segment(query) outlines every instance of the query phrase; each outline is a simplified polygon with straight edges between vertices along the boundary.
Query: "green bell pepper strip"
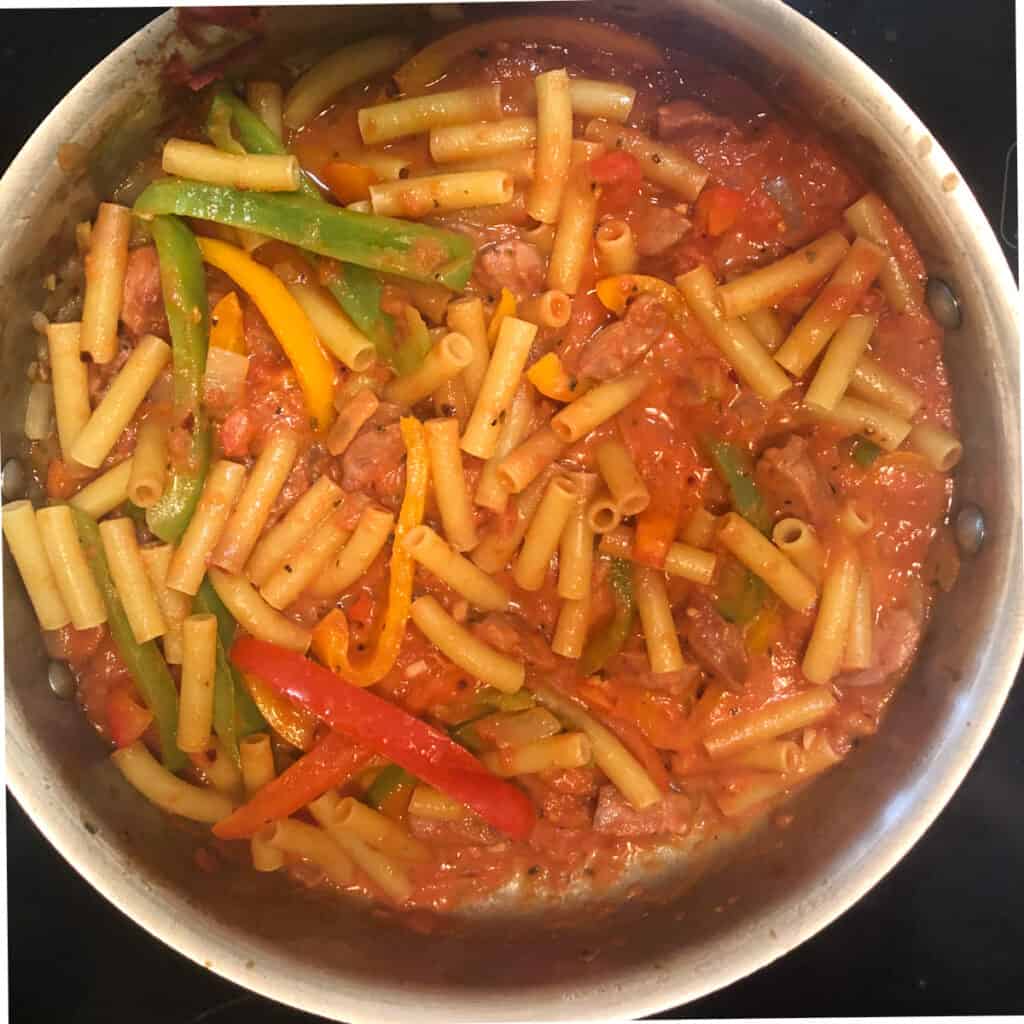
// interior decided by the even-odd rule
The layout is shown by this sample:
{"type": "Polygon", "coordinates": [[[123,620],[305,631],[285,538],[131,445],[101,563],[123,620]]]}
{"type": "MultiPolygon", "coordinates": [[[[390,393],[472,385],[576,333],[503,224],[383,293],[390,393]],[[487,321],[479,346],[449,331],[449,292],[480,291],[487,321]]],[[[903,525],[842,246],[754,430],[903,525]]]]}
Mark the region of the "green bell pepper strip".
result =
{"type": "MultiPolygon", "coordinates": [[[[358,265],[349,264],[326,276],[325,285],[358,329],[372,341],[380,358],[395,367],[394,319],[380,308],[382,283],[374,272],[358,265]]],[[[206,131],[219,147],[214,132],[220,132],[220,123],[228,116],[232,121],[244,151],[256,154],[282,155],[287,152],[286,147],[248,106],[230,91],[222,89],[213,97],[206,131]]],[[[300,192],[314,199],[323,201],[321,194],[304,173],[301,179],[300,192]]]]}
{"type": "Polygon", "coordinates": [[[92,574],[102,595],[107,613],[107,623],[117,651],[131,674],[158,728],[163,765],[172,772],[180,772],[187,764],[185,756],[177,747],[178,693],[168,668],[153,640],[140,644],[135,640],[124,608],[110,574],[96,522],[84,512],[72,508],[76,530],[92,574]]]}
{"type": "Polygon", "coordinates": [[[737,447],[725,441],[705,441],[705,447],[715,470],[729,489],[732,504],[735,511],[767,536],[771,529],[771,519],[760,492],[751,475],[749,465],[749,457],[737,447]]]}
{"type": "Polygon", "coordinates": [[[182,420],[191,419],[192,434],[188,465],[173,470],[170,484],[161,499],[147,511],[146,519],[150,530],[163,541],[172,542],[179,539],[188,525],[200,496],[211,456],[212,436],[202,405],[202,390],[209,336],[209,318],[205,274],[201,252],[190,229],[177,217],[155,217],[150,225],[158,252],[163,296],[171,333],[175,407],[182,420]]]}
{"type": "Polygon", "coordinates": [[[134,209],[139,216],[175,214],[248,229],[321,255],[421,281],[440,283],[453,290],[462,291],[473,269],[473,246],[471,240],[455,233],[408,221],[348,211],[302,194],[250,192],[183,179],[161,179],[149,185],[136,201],[134,209]]]}
{"type": "Polygon", "coordinates": [[[267,727],[266,723],[227,656],[236,631],[236,623],[206,577],[205,577],[195,598],[195,610],[205,614],[213,614],[217,620],[217,639],[213,718],[214,730],[234,761],[239,764],[238,739],[267,727]]]}
{"type": "Polygon", "coordinates": [[[326,286],[358,329],[372,341],[379,357],[390,365],[395,366],[395,331],[394,318],[381,310],[382,283],[376,273],[354,264],[349,264],[339,268],[338,273],[327,276],[325,282],[326,286]]]}
{"type": "Polygon", "coordinates": [[[867,439],[862,437],[857,437],[852,450],[851,454],[854,461],[863,468],[869,468],[882,453],[883,451],[879,446],[867,439]]]}
{"type": "Polygon", "coordinates": [[[211,104],[205,127],[206,134],[217,149],[235,155],[245,155],[246,151],[242,145],[232,134],[232,112],[228,104],[222,101],[221,95],[217,95],[211,104]]]}
{"type": "Polygon", "coordinates": [[[588,641],[579,661],[578,672],[584,676],[589,676],[602,669],[609,660],[622,649],[632,631],[636,614],[636,608],[632,584],[632,563],[623,559],[613,557],[609,574],[609,582],[613,592],[616,608],[612,621],[605,630],[588,641]]]}
{"type": "Polygon", "coordinates": [[[717,586],[716,609],[729,622],[742,625],[751,621],[761,609],[766,599],[766,586],[761,579],[732,558],[723,558],[720,564],[717,586]]]}
{"type": "Polygon", "coordinates": [[[389,796],[402,785],[414,785],[418,783],[418,779],[406,770],[395,764],[390,764],[383,768],[374,780],[365,795],[366,802],[375,809],[379,810],[389,796]]]}
{"type": "Polygon", "coordinates": [[[536,706],[536,701],[530,693],[524,690],[511,694],[506,694],[488,686],[477,694],[477,703],[497,711],[506,712],[514,712],[528,710],[536,706]]]}
{"type": "MultiPolygon", "coordinates": [[[[247,104],[227,89],[221,89],[215,95],[211,104],[206,127],[207,133],[217,147],[230,152],[244,152],[260,155],[287,155],[286,146],[264,123],[247,104]],[[232,123],[238,136],[237,140],[229,134],[232,123]],[[225,137],[223,125],[227,125],[227,137],[225,137]],[[232,148],[232,142],[238,149],[232,148]]],[[[315,199],[321,199],[320,192],[306,174],[301,174],[299,192],[315,199]]]]}

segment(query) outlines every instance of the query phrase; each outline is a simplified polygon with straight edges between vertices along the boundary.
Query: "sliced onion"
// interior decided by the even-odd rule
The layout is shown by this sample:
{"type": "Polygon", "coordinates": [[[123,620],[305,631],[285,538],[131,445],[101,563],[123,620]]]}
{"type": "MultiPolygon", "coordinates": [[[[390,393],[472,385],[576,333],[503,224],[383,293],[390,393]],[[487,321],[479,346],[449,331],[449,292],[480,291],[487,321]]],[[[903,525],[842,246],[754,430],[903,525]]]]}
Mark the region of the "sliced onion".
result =
{"type": "Polygon", "coordinates": [[[211,404],[227,407],[241,403],[245,394],[245,385],[250,357],[216,347],[211,347],[208,352],[204,384],[204,393],[211,404]]]}

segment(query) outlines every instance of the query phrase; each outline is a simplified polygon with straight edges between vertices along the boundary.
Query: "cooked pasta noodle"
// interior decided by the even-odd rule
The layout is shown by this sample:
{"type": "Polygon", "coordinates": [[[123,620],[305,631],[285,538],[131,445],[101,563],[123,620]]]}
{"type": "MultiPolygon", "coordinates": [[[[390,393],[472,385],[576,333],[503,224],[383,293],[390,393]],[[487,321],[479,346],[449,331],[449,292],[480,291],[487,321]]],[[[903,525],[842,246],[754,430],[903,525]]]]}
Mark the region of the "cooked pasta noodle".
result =
{"type": "Polygon", "coordinates": [[[211,567],[209,571],[209,578],[218,596],[241,626],[256,637],[292,650],[307,651],[312,638],[310,631],[272,608],[246,579],[211,567]]]}
{"type": "Polygon", "coordinates": [[[573,117],[569,78],[564,68],[541,73],[535,80],[537,104],[536,172],[527,201],[527,210],[534,219],[543,223],[555,223],[558,217],[571,158],[573,117]]]}
{"type": "Polygon", "coordinates": [[[412,52],[409,39],[397,36],[379,36],[343,47],[317,63],[292,86],[285,99],[283,119],[290,128],[295,129],[323,111],[332,97],[359,80],[390,70],[403,61],[412,52]]]}
{"type": "Polygon", "coordinates": [[[165,341],[152,335],[145,335],[112,382],[105,395],[77,436],[69,454],[77,463],[94,468],[99,467],[107,456],[170,358],[171,350],[165,341]]]}
{"type": "Polygon", "coordinates": [[[91,230],[88,251],[85,256],[85,291],[80,340],[81,350],[89,354],[96,363],[105,364],[113,360],[118,348],[117,332],[131,230],[131,211],[126,207],[111,203],[101,203],[95,223],[91,230]]]}
{"type": "Polygon", "coordinates": [[[521,689],[525,676],[525,669],[522,663],[487,646],[454,620],[434,597],[424,596],[414,601],[411,610],[412,620],[425,636],[455,664],[474,677],[506,693],[513,693],[521,689]]]}
{"type": "Polygon", "coordinates": [[[520,381],[529,351],[537,332],[537,326],[508,315],[504,318],[468,424],[463,434],[461,446],[466,453],[485,459],[494,455],[503,422],[520,381]]]}
{"type": "Polygon", "coordinates": [[[328,513],[340,505],[343,495],[341,488],[325,475],[319,478],[308,491],[304,493],[288,512],[273,528],[262,535],[251,555],[245,568],[245,574],[254,585],[260,586],[283,564],[292,551],[308,537],[328,513]]]}
{"type": "Polygon", "coordinates": [[[685,200],[694,201],[699,196],[709,176],[707,172],[683,153],[681,149],[668,143],[654,139],[638,130],[599,119],[588,122],[585,135],[588,140],[602,143],[610,150],[622,150],[636,157],[642,166],[645,178],[663,187],[678,192],[685,200]]]}
{"type": "Polygon", "coordinates": [[[166,634],[167,628],[161,608],[145,566],[136,537],[135,525],[128,517],[101,521],[99,531],[110,572],[136,641],[140,644],[166,634]]]}
{"type": "Polygon", "coordinates": [[[819,238],[777,261],[718,287],[715,295],[725,318],[734,318],[777,305],[788,297],[805,292],[824,279],[838,266],[849,250],[849,244],[839,231],[830,231],[819,238]]]}
{"type": "Polygon", "coordinates": [[[548,485],[523,540],[523,545],[513,570],[513,577],[517,585],[524,590],[539,590],[543,584],[552,557],[557,549],[561,535],[579,499],[577,487],[566,476],[555,476],[548,485]]]}
{"type": "Polygon", "coordinates": [[[208,614],[189,615],[182,624],[183,652],[177,738],[179,749],[188,752],[198,752],[209,746],[213,717],[214,679],[216,668],[217,621],[215,616],[208,614]]]}
{"type": "Polygon", "coordinates": [[[364,574],[383,549],[394,526],[394,514],[382,509],[369,507],[362,514],[351,536],[332,564],[328,564],[310,586],[310,591],[314,597],[321,598],[333,597],[345,590],[364,574]]]}
{"type": "Polygon", "coordinates": [[[417,562],[447,584],[474,606],[489,611],[503,611],[508,607],[510,598],[506,590],[489,575],[456,551],[428,526],[420,525],[409,531],[403,540],[403,547],[415,558],[417,562]]]}
{"type": "Polygon", "coordinates": [[[77,532],[70,506],[57,505],[38,510],[35,515],[39,536],[62,602],[75,629],[82,630],[97,626],[107,621],[107,612],[104,601],[89,567],[77,532]]]}
{"type": "Polygon", "coordinates": [[[69,455],[75,442],[91,416],[91,409],[87,369],[81,358],[81,323],[51,324],[47,328],[48,347],[53,394],[53,401],[61,450],[69,455]]]}
{"type": "Polygon", "coordinates": [[[797,323],[775,355],[776,360],[794,376],[802,377],[830,339],[849,316],[876,277],[885,256],[878,247],[859,237],[850,248],[819,295],[797,323]]]}
{"type": "Polygon", "coordinates": [[[183,659],[183,644],[182,627],[184,620],[191,612],[192,596],[170,588],[166,584],[167,573],[175,550],[170,544],[142,547],[139,554],[145,568],[165,624],[165,631],[162,638],[164,658],[169,664],[181,664],[183,659]]]}
{"type": "Polygon", "coordinates": [[[734,513],[729,513],[725,518],[718,535],[722,544],[752,572],[759,576],[784,602],[796,611],[806,611],[814,606],[818,594],[814,582],[795,565],[776,547],[744,519],[734,513]]]}
{"type": "Polygon", "coordinates": [[[291,430],[281,429],[273,432],[268,438],[247,479],[210,559],[211,563],[228,572],[237,573],[241,571],[257,543],[298,455],[299,443],[297,436],[291,430]]]}
{"type": "Polygon", "coordinates": [[[222,535],[244,483],[246,472],[243,466],[227,460],[222,460],[212,467],[189,525],[176,550],[168,570],[167,586],[195,596],[202,581],[209,560],[222,535]]]}
{"type": "Polygon", "coordinates": [[[114,752],[111,758],[126,780],[146,798],[169,813],[200,822],[213,823],[226,817],[235,809],[232,800],[217,791],[188,784],[177,777],[155,760],[140,740],[114,752]]]}
{"type": "Polygon", "coordinates": [[[475,547],[478,541],[471,499],[463,466],[462,453],[459,446],[459,425],[456,419],[447,418],[428,421],[424,426],[431,467],[431,477],[445,535],[455,551],[467,551],[475,547]]]}
{"type": "Polygon", "coordinates": [[[18,500],[4,504],[2,515],[3,533],[41,627],[45,630],[55,630],[67,625],[71,618],[50,565],[32,503],[26,500],[18,500]]]}
{"type": "Polygon", "coordinates": [[[373,145],[391,141],[404,136],[427,132],[434,128],[500,118],[502,103],[501,87],[497,84],[435,93],[425,96],[408,98],[360,109],[358,113],[358,125],[364,144],[373,145]]]}

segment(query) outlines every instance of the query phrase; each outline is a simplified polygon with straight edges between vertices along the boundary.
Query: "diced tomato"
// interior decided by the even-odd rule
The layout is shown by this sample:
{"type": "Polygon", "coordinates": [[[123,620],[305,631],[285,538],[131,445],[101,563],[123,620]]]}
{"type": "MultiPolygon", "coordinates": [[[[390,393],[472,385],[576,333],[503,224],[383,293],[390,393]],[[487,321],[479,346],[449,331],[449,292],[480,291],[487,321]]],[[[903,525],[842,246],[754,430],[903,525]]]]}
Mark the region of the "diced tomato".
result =
{"type": "Polygon", "coordinates": [[[365,624],[372,620],[375,603],[370,595],[364,591],[351,606],[346,609],[348,620],[365,624]]]}
{"type": "Polygon", "coordinates": [[[612,151],[596,158],[590,162],[589,167],[593,180],[602,186],[600,209],[602,213],[613,213],[617,216],[622,216],[640,193],[643,180],[642,167],[637,159],[630,154],[620,151],[612,151]]]}
{"type": "Polygon", "coordinates": [[[118,687],[110,691],[107,701],[107,720],[111,738],[118,748],[126,747],[142,737],[153,721],[153,715],[149,710],[138,704],[126,688],[118,687]]]}
{"type": "Polygon", "coordinates": [[[47,470],[46,489],[48,498],[66,500],[74,494],[78,485],[78,481],[69,471],[67,465],[63,460],[54,458],[50,463],[47,470]]]}
{"type": "Polygon", "coordinates": [[[69,625],[53,631],[44,632],[44,639],[47,651],[51,658],[67,661],[78,667],[82,666],[97,650],[106,630],[104,625],[78,631],[69,625]]]}
{"type": "Polygon", "coordinates": [[[614,150],[592,159],[589,165],[590,174],[593,180],[602,185],[611,185],[630,184],[638,186],[643,177],[642,167],[638,159],[631,154],[618,150],[614,150]]]}
{"type": "Polygon", "coordinates": [[[745,198],[742,192],[725,186],[712,186],[705,188],[697,200],[695,210],[697,228],[707,234],[716,237],[725,233],[735,222],[744,206],[745,198]]]}

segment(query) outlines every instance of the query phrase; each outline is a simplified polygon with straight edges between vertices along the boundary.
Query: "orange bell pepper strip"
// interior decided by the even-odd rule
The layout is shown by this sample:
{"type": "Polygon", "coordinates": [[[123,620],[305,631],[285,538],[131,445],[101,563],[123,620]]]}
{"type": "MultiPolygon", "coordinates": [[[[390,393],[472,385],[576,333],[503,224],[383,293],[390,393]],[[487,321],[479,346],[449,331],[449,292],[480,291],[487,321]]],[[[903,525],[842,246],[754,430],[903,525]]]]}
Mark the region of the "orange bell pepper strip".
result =
{"type": "Polygon", "coordinates": [[[595,288],[597,296],[605,307],[619,316],[623,315],[630,299],[640,294],[650,294],[660,300],[678,330],[686,337],[693,332],[692,315],[682,295],[676,287],[659,278],[648,275],[634,274],[624,274],[604,278],[597,282],[595,288]]]}
{"type": "Polygon", "coordinates": [[[323,168],[322,179],[336,199],[341,203],[346,204],[369,199],[370,195],[369,186],[378,183],[379,179],[376,173],[370,168],[359,164],[342,161],[331,161],[323,168]]]}
{"type": "Polygon", "coordinates": [[[233,291],[222,298],[213,309],[211,314],[210,347],[219,348],[242,355],[246,354],[246,347],[244,337],[244,322],[243,312],[237,294],[233,291]]]}
{"type": "Polygon", "coordinates": [[[322,348],[306,315],[282,282],[271,270],[255,261],[238,247],[211,238],[196,238],[205,261],[223,271],[248,294],[264,317],[294,368],[310,414],[321,431],[328,426],[334,413],[334,366],[322,348]]]}
{"type": "Polygon", "coordinates": [[[494,309],[487,330],[487,338],[489,343],[493,348],[498,336],[502,321],[508,316],[515,316],[517,309],[517,301],[515,295],[508,289],[503,287],[499,300],[494,309]]]}
{"type": "Polygon", "coordinates": [[[527,378],[540,393],[557,401],[568,403],[579,397],[589,389],[590,385],[567,373],[563,367],[559,356],[552,352],[545,355],[531,366],[526,373],[527,378]]]}
{"type": "Polygon", "coordinates": [[[277,735],[296,748],[306,751],[313,745],[317,724],[316,718],[304,709],[296,705],[256,676],[242,673],[242,680],[259,712],[277,735]]]}
{"type": "Polygon", "coordinates": [[[342,786],[366,767],[374,755],[369,749],[355,744],[346,736],[337,732],[330,732],[312,749],[282,773],[259,789],[250,800],[213,826],[213,833],[221,839],[238,839],[250,837],[272,822],[289,816],[334,787],[342,786]]]}
{"type": "Polygon", "coordinates": [[[375,649],[367,660],[354,664],[348,659],[349,631],[346,616],[340,609],[334,609],[313,629],[312,650],[316,657],[334,672],[357,686],[370,686],[381,680],[394,665],[403,641],[411,607],[415,562],[402,546],[402,539],[414,527],[422,523],[429,478],[429,462],[423,426],[415,417],[405,417],[399,422],[407,453],[405,494],[396,527],[391,555],[388,606],[375,649]]]}
{"type": "Polygon", "coordinates": [[[653,491],[650,505],[638,515],[635,539],[632,556],[632,561],[658,569],[663,568],[671,544],[675,541],[683,496],[674,488],[661,488],[653,491]]]}

